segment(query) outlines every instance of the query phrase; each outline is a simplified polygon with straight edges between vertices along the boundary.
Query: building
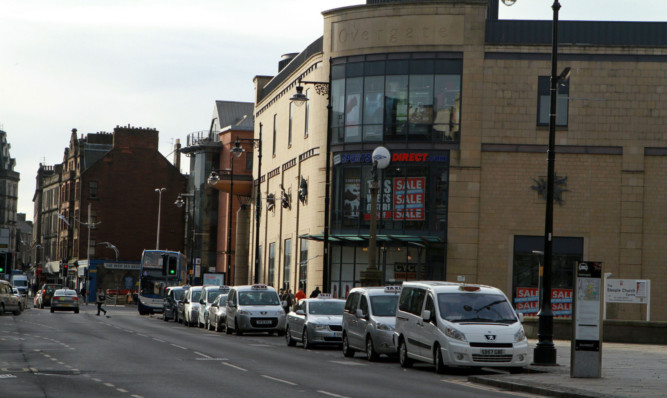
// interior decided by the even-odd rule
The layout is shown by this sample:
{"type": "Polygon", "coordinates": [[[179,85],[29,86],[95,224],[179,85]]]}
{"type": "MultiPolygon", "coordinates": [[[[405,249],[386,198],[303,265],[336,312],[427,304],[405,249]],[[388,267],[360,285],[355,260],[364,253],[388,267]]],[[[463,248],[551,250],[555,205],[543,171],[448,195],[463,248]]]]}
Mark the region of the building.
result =
{"type": "MultiPolygon", "coordinates": [[[[52,166],[40,164],[36,177],[36,187],[33,199],[34,215],[33,228],[34,244],[33,249],[34,267],[40,269],[53,259],[58,259],[58,249],[59,217],[60,189],[62,174],[62,163],[52,166]]],[[[59,265],[59,259],[55,261],[59,265]]]]}
{"type": "Polygon", "coordinates": [[[32,249],[34,245],[33,240],[33,222],[26,219],[26,213],[17,213],[17,222],[16,231],[17,235],[16,240],[16,253],[15,268],[24,272],[28,271],[33,262],[32,249]]]}
{"type": "Polygon", "coordinates": [[[159,132],[155,129],[117,126],[112,133],[95,133],[78,136],[75,128],[72,132],[69,147],[65,149],[62,165],[54,167],[54,172],[40,169],[44,177],[38,179],[43,185],[38,188],[41,206],[35,205],[41,212],[33,217],[41,223],[41,235],[35,239],[45,247],[44,254],[53,247],[52,230],[48,225],[57,219],[57,251],[42,271],[42,279],[64,277],[68,285],[78,287],[86,275],[91,275],[90,293],[97,287],[108,289],[134,289],[138,280],[138,266],[143,250],[156,248],[183,251],[183,230],[184,222],[181,211],[175,206],[171,205],[186,188],[186,177],[158,151],[159,132]],[[61,170],[59,190],[54,188],[56,170],[61,170]],[[54,195],[58,195],[57,210],[53,215],[54,195]],[[64,269],[69,270],[63,277],[64,269]]]}
{"type": "MultiPolygon", "coordinates": [[[[360,282],[369,262],[371,154],[379,145],[391,151],[391,164],[379,173],[377,257],[383,284],[415,279],[464,279],[497,286],[513,298],[525,290],[536,290],[544,236],[546,153],[548,140],[551,21],[498,21],[498,0],[407,1],[367,0],[367,4],[325,11],[323,36],[293,58],[274,76],[256,76],[255,138],[262,137],[263,159],[261,172],[260,280],[279,287],[316,286],[341,297],[360,282]],[[296,107],[292,99],[299,89],[310,99],[304,107],[296,107]],[[303,180],[307,189],[305,200],[294,200],[303,180]],[[275,197],[274,207],[265,199],[275,197]]],[[[664,201],[667,178],[667,75],[667,23],[576,21],[560,21],[559,67],[571,67],[570,79],[559,84],[556,141],[556,193],[552,287],[565,301],[556,315],[570,315],[574,264],[578,261],[601,261],[614,278],[651,279],[651,319],[667,320],[667,289],[663,281],[667,216],[664,201]]],[[[608,319],[646,319],[646,305],[615,304],[608,306],[608,319]]]]}
{"type": "Polygon", "coordinates": [[[11,146],[7,139],[7,133],[0,129],[0,264],[6,273],[16,267],[16,249],[19,243],[17,240],[17,213],[18,185],[20,178],[20,174],[14,170],[17,161],[11,157],[10,152],[11,146]]]}

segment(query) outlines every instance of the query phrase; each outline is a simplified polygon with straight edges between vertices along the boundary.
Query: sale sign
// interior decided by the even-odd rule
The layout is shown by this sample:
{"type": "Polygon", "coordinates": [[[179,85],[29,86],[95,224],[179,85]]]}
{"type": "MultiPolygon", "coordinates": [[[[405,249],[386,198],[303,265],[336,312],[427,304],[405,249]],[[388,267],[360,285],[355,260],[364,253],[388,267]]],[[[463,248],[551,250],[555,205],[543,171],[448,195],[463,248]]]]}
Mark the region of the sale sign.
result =
{"type": "Polygon", "coordinates": [[[424,208],[425,200],[425,177],[407,177],[405,178],[396,178],[393,180],[394,202],[394,215],[393,219],[398,221],[405,220],[424,220],[425,216],[424,208]]]}
{"type": "MultiPolygon", "coordinates": [[[[539,288],[519,287],[516,292],[516,296],[514,300],[515,306],[517,311],[529,316],[537,315],[539,311],[539,288]]],[[[572,313],[572,298],[573,290],[556,288],[551,290],[551,306],[554,317],[571,317],[572,313]]]]}

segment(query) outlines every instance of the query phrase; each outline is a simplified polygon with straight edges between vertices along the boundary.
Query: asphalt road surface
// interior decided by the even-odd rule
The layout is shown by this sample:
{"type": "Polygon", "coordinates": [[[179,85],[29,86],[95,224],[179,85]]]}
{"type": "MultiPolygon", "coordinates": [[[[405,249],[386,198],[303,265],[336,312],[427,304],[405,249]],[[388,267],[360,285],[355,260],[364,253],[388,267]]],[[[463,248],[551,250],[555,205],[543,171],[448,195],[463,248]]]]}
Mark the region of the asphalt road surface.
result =
{"type": "Polygon", "coordinates": [[[395,360],[385,358],[371,364],[359,353],[353,358],[344,358],[339,348],[320,348],[305,350],[299,345],[287,348],[284,337],[261,334],[228,335],[163,321],[160,315],[140,316],[133,307],[108,307],[110,318],[95,315],[94,305],[83,306],[80,314],[34,309],[25,310],[20,316],[5,315],[0,318],[0,397],[146,397],[403,397],[504,397],[517,396],[517,392],[504,392],[491,387],[472,384],[467,381],[468,375],[489,373],[485,370],[452,370],[449,374],[436,375],[432,366],[420,365],[404,371],[395,360]]]}

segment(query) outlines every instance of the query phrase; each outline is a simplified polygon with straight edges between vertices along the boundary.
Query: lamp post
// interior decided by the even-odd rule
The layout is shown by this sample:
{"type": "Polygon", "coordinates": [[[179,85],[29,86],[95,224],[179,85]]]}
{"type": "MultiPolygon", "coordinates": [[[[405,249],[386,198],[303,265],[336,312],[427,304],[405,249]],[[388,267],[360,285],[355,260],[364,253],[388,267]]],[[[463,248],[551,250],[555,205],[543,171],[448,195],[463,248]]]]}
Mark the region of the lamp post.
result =
{"type": "Polygon", "coordinates": [[[162,193],[167,189],[163,187],[164,188],[156,188],[154,192],[158,192],[159,196],[158,214],[157,223],[157,231],[156,246],[156,250],[159,250],[160,232],[160,228],[161,208],[161,203],[162,193]]]}
{"type": "Polygon", "coordinates": [[[96,245],[105,245],[107,249],[108,248],[113,250],[115,254],[116,262],[118,262],[119,258],[119,251],[116,246],[109,242],[101,242],[96,245]]]}
{"type": "MultiPolygon", "coordinates": [[[[182,193],[178,195],[177,199],[174,203],[179,209],[185,205],[185,223],[184,246],[187,255],[188,251],[189,253],[189,258],[191,262],[194,252],[194,235],[195,231],[193,224],[191,228],[191,225],[189,218],[191,213],[190,206],[190,199],[194,198],[194,194],[186,193],[182,193]],[[193,239],[190,239],[189,234],[190,229],[192,229],[193,239]],[[188,246],[190,247],[190,251],[187,250],[188,246]]],[[[188,264],[186,261],[185,267],[186,275],[186,279],[190,282],[190,278],[188,270],[188,264]]]]}
{"type": "MultiPolygon", "coordinates": [[[[547,157],[548,168],[547,173],[547,191],[545,217],[544,250],[544,259],[542,285],[540,296],[541,305],[538,314],[538,342],[533,353],[533,361],[535,365],[556,365],[556,351],[553,341],[553,312],[551,306],[551,301],[553,242],[553,213],[555,166],[555,134],[557,107],[557,93],[558,83],[569,78],[570,68],[565,68],[561,74],[557,75],[558,43],[558,14],[561,6],[558,0],[554,0],[552,7],[553,12],[552,31],[550,94],[550,112],[547,157]]],[[[505,5],[512,6],[517,0],[502,0],[505,5]]]]}
{"type": "Polygon", "coordinates": [[[244,151],[240,144],[240,141],[245,141],[252,142],[254,146],[256,146],[258,150],[258,173],[256,190],[255,217],[255,250],[254,273],[253,281],[255,284],[259,283],[260,265],[260,250],[259,239],[260,227],[261,205],[261,172],[262,150],[262,132],[263,124],[259,123],[259,135],[258,139],[238,138],[235,143],[235,147],[231,150],[233,155],[238,158],[244,151]]]}

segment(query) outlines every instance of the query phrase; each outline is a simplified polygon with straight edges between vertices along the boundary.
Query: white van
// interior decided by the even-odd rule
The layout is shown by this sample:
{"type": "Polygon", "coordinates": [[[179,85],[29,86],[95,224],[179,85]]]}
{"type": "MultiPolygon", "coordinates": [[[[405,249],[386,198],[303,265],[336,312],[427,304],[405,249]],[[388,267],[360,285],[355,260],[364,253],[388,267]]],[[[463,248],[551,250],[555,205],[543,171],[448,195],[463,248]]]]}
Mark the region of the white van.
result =
{"type": "Polygon", "coordinates": [[[521,322],[523,318],[517,314],[502,291],[490,286],[443,282],[404,282],[396,314],[396,327],[394,335],[394,343],[398,350],[401,367],[410,367],[415,360],[434,364],[437,373],[443,373],[448,366],[463,367],[506,367],[513,373],[528,365],[528,343],[521,322]]]}
{"type": "Polygon", "coordinates": [[[229,292],[226,307],[226,318],[225,325],[227,334],[231,334],[232,330],[236,332],[237,335],[241,335],[245,332],[264,332],[275,333],[279,335],[284,335],[286,327],[286,315],[275,288],[262,284],[255,284],[251,285],[239,286],[232,287],[229,292]]]}

